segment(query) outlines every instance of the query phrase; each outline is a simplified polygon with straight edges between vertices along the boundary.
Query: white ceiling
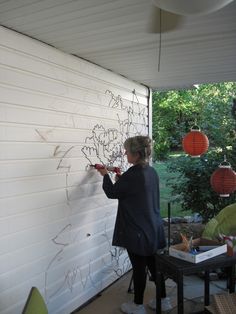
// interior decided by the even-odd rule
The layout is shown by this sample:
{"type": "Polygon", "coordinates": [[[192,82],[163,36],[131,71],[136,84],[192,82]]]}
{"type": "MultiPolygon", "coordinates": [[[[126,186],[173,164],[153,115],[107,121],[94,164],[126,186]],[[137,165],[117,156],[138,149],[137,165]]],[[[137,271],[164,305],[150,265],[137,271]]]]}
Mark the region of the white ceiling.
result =
{"type": "MultiPolygon", "coordinates": [[[[149,33],[149,27],[153,5],[151,0],[0,0],[0,24],[51,45],[63,51],[85,59],[122,75],[132,80],[139,82],[155,89],[165,89],[190,87],[194,84],[203,83],[229,81],[236,81],[236,0],[219,11],[205,16],[195,16],[185,17],[182,26],[178,29],[162,33],[161,46],[160,71],[158,71],[158,65],[160,34],[149,33]]],[[[163,26],[166,20],[163,14],[162,19],[163,26]]]]}

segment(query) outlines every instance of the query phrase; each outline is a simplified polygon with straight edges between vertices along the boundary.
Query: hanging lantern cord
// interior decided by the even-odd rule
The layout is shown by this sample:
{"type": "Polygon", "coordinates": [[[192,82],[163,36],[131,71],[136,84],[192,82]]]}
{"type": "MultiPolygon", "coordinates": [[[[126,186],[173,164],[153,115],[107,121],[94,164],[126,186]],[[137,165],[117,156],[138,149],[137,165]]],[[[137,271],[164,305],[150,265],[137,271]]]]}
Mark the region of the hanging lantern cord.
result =
{"type": "Polygon", "coordinates": [[[159,37],[159,41],[158,56],[158,72],[160,72],[161,61],[162,45],[162,11],[160,8],[160,15],[159,24],[160,30],[159,37]]]}
{"type": "Polygon", "coordinates": [[[231,164],[227,161],[226,155],[224,155],[224,159],[222,163],[221,162],[219,166],[226,167],[227,167],[231,168],[231,164]]]}
{"type": "Polygon", "coordinates": [[[200,127],[195,123],[191,128],[190,130],[193,131],[201,131],[200,127]]]}

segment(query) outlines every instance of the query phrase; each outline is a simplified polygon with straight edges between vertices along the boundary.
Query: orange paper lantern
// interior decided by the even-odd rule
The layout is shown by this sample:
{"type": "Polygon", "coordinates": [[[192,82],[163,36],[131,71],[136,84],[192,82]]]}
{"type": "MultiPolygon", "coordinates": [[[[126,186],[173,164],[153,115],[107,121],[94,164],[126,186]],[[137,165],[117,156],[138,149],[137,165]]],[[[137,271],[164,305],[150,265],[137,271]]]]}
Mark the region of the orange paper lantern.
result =
{"type": "Polygon", "coordinates": [[[227,197],[236,190],[236,174],[232,169],[229,163],[225,163],[225,165],[224,166],[222,162],[219,166],[213,173],[210,180],[211,185],[214,191],[220,195],[222,197],[227,197]]]}
{"type": "Polygon", "coordinates": [[[182,141],[183,150],[188,154],[193,157],[199,157],[207,151],[209,146],[209,142],[207,136],[203,133],[201,132],[199,128],[198,129],[194,129],[192,128],[190,132],[186,134],[182,141]]]}

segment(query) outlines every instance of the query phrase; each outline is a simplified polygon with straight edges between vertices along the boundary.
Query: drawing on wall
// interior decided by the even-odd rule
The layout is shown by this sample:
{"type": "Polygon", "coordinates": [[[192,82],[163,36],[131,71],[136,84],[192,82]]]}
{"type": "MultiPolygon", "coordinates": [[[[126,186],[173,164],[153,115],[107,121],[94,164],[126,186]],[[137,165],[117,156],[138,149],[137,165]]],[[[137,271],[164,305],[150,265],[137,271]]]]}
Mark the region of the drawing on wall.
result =
{"type": "MultiPolygon", "coordinates": [[[[64,149],[63,144],[55,146],[52,158],[59,158],[58,164],[56,170],[64,170],[65,180],[65,199],[67,215],[67,222],[52,239],[53,246],[56,248],[56,252],[47,265],[45,272],[45,296],[47,303],[55,296],[67,288],[72,292],[75,285],[81,283],[82,289],[93,288],[98,292],[103,288],[103,276],[110,274],[114,276],[114,280],[123,275],[130,267],[130,263],[127,255],[122,248],[114,247],[111,244],[111,240],[107,230],[108,222],[111,216],[114,215],[114,210],[109,210],[105,211],[101,227],[102,231],[92,231],[85,234],[83,229],[74,222],[71,213],[76,211],[79,212],[81,205],[78,199],[76,205],[70,193],[70,187],[68,182],[68,178],[71,171],[71,166],[67,159],[69,155],[78,144],[64,149]],[[82,264],[72,258],[70,262],[63,264],[72,249],[83,245],[87,241],[91,241],[96,235],[101,237],[106,246],[107,254],[108,258],[102,258],[101,263],[101,271],[99,275],[94,275],[93,268],[93,256],[87,258],[87,264],[82,264]],[[52,281],[59,272],[57,283],[52,285],[52,281]]],[[[120,167],[124,171],[127,169],[128,165],[124,157],[123,144],[127,137],[147,133],[147,122],[146,107],[140,105],[135,89],[132,93],[132,101],[123,100],[120,95],[115,96],[110,90],[106,90],[105,94],[108,99],[108,110],[116,111],[117,121],[115,126],[111,128],[107,128],[102,124],[97,124],[93,126],[90,133],[84,140],[84,144],[81,150],[84,157],[87,161],[87,166],[96,163],[101,163],[105,165],[112,165],[120,167]]],[[[84,170],[88,173],[78,186],[78,190],[82,189],[82,185],[90,182],[91,174],[96,172],[87,171],[89,167],[84,170]]],[[[36,130],[43,141],[47,140],[47,136],[38,130],[36,130]]]]}
{"type": "Polygon", "coordinates": [[[145,113],[146,108],[141,109],[141,107],[135,91],[132,92],[132,100],[125,104],[121,96],[115,96],[110,90],[106,90],[105,94],[107,94],[110,98],[108,106],[114,108],[126,113],[126,117],[122,119],[117,112],[117,127],[105,129],[104,125],[95,125],[91,133],[91,136],[86,138],[85,141],[86,145],[82,149],[82,151],[89,163],[93,165],[94,155],[99,162],[105,165],[114,165],[119,166],[123,171],[128,167],[124,158],[123,147],[124,141],[130,136],[131,136],[147,133],[147,117],[145,113]]]}

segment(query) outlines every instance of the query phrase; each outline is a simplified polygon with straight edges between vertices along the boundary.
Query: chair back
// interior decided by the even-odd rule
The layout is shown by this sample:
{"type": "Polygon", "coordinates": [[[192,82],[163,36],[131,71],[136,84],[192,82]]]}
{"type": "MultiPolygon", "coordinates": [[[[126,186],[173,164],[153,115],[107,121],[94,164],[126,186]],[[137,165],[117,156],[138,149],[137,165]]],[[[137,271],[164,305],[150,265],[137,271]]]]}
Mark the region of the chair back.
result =
{"type": "Polygon", "coordinates": [[[26,303],[22,312],[22,314],[48,314],[48,310],[45,302],[42,296],[39,291],[36,287],[32,287],[28,296],[26,303]]]}

